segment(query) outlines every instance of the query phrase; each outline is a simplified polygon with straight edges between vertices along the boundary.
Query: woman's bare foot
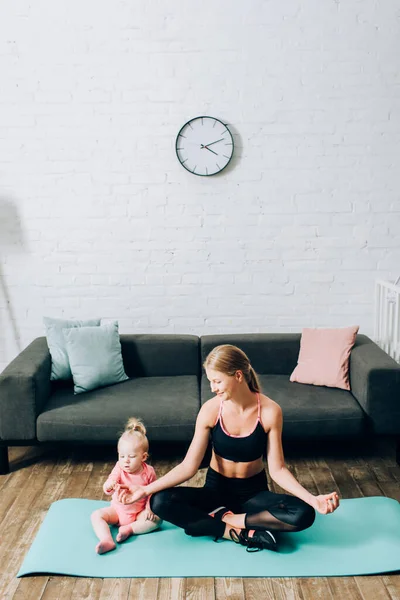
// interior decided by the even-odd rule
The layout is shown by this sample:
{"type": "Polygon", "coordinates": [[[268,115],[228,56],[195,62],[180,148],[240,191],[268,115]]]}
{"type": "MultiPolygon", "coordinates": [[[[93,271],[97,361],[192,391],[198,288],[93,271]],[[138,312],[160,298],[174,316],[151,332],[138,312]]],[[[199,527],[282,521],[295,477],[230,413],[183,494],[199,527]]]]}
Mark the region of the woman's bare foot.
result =
{"type": "Polygon", "coordinates": [[[245,520],[246,514],[244,513],[240,514],[236,514],[231,511],[227,508],[222,506],[208,514],[211,516],[218,519],[234,528],[237,528],[241,529],[245,527],[245,520]]]}
{"type": "Polygon", "coordinates": [[[244,522],[245,518],[245,514],[234,514],[230,512],[228,512],[223,516],[222,521],[227,524],[233,527],[233,528],[237,528],[241,529],[245,527],[245,523],[244,522]]]}

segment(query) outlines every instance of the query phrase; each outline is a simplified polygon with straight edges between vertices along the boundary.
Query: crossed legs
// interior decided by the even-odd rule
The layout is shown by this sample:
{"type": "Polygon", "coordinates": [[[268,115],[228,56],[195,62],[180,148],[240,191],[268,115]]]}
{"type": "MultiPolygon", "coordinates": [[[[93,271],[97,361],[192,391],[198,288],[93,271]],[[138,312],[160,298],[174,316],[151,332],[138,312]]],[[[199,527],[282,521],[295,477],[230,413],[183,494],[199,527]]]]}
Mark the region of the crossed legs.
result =
{"type": "Polygon", "coordinates": [[[227,513],[222,519],[223,522],[237,529],[266,529],[272,531],[279,531],[294,532],[303,530],[309,527],[313,524],[315,517],[315,513],[314,509],[301,500],[293,496],[286,494],[278,494],[268,491],[264,491],[257,494],[242,505],[243,512],[237,514],[227,513]]]}
{"type": "Polygon", "coordinates": [[[315,512],[313,508],[298,498],[287,494],[278,494],[268,491],[261,491],[248,500],[242,503],[235,502],[231,507],[229,501],[214,490],[206,487],[198,488],[183,487],[168,489],[153,495],[151,499],[151,507],[153,512],[163,519],[183,528],[188,535],[205,535],[230,539],[229,533],[231,528],[239,530],[245,529],[279,531],[300,531],[311,526],[315,518],[315,512]],[[211,510],[223,505],[234,510],[235,514],[226,514],[221,521],[209,516],[211,510]]]}

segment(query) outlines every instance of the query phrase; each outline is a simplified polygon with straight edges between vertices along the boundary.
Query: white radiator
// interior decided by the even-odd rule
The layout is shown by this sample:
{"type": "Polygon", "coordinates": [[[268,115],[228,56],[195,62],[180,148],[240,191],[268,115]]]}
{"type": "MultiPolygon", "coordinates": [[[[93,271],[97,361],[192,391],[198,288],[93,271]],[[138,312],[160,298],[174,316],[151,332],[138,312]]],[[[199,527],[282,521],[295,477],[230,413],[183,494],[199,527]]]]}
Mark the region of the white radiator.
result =
{"type": "Polygon", "coordinates": [[[380,347],[398,362],[400,362],[400,285],[397,285],[400,277],[394,283],[383,281],[377,281],[375,289],[375,317],[374,340],[380,347]]]}

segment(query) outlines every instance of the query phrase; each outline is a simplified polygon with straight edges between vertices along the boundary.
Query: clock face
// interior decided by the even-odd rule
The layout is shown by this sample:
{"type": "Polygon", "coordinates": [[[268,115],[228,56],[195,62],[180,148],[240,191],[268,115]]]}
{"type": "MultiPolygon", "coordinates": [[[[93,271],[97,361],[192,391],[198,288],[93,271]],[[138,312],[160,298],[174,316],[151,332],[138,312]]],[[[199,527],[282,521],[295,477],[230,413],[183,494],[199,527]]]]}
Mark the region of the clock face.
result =
{"type": "Polygon", "coordinates": [[[179,132],[176,141],[176,150],[177,156],[182,166],[195,175],[208,176],[216,174],[223,170],[228,164],[232,158],[234,146],[232,135],[226,125],[219,120],[211,117],[204,116],[193,119],[186,123],[179,132]]]}

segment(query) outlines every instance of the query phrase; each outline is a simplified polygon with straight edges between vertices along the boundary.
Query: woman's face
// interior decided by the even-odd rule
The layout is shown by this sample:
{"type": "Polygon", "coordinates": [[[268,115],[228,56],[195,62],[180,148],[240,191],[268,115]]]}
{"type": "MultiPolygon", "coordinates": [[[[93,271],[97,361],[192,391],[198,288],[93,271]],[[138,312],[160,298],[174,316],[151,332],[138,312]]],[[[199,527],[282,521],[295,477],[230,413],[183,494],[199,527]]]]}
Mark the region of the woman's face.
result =
{"type": "Polygon", "coordinates": [[[210,382],[211,391],[215,394],[221,399],[225,400],[230,399],[233,395],[236,389],[239,382],[237,376],[231,376],[215,370],[207,368],[206,373],[207,377],[210,382]]]}

